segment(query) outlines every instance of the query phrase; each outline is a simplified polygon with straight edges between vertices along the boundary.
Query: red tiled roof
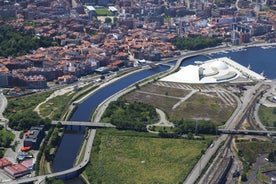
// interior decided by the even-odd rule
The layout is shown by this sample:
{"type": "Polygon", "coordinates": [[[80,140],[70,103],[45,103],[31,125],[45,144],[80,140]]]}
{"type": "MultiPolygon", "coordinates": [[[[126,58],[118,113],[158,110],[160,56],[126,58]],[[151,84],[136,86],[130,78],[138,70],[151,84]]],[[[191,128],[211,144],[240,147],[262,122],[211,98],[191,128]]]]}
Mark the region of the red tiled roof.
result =
{"type": "Polygon", "coordinates": [[[0,161],[0,168],[2,168],[8,166],[12,164],[12,162],[11,162],[6,158],[1,158],[0,161]]]}

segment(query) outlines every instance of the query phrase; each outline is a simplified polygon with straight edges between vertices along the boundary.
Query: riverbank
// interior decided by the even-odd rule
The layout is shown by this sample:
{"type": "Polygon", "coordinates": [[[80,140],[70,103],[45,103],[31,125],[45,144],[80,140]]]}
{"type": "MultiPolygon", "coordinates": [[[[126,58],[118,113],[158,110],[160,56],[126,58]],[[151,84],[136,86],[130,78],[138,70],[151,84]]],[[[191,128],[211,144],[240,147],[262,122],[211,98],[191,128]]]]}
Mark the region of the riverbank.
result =
{"type": "MultiPolygon", "coordinates": [[[[98,105],[97,104],[97,109],[101,107],[98,107],[100,106],[104,107],[102,108],[106,108],[108,104],[104,102],[108,102],[107,101],[106,99],[105,101],[101,103],[98,105]]],[[[108,98],[111,99],[113,96],[115,100],[116,99],[117,99],[122,91],[117,92],[120,94],[117,94],[117,93],[114,95],[110,95],[112,96],[108,98]],[[117,97],[114,97],[115,96],[117,97]]],[[[90,95],[92,95],[96,92],[94,91],[89,94],[89,95],[87,94],[86,98],[82,101],[80,102],[83,102],[87,100],[90,95]]],[[[97,110],[95,110],[95,112],[93,116],[95,116],[99,119],[100,119],[101,114],[97,114],[97,110]]],[[[135,89],[135,84],[132,84],[132,88],[135,89]]],[[[93,121],[98,121],[95,118],[95,117],[92,118],[93,121]]],[[[76,117],[81,117],[81,115],[76,115],[76,117]]],[[[103,114],[104,110],[104,109],[101,111],[103,114]]],[[[118,80],[113,80],[115,81],[112,81],[113,82],[117,81],[118,80]]],[[[101,87],[98,89],[103,88],[103,86],[101,87]]],[[[94,103],[92,102],[86,102],[89,103],[94,103]]],[[[219,48],[222,49],[226,49],[224,48],[219,48]]],[[[217,48],[216,50],[218,50],[217,48]]],[[[152,77],[154,78],[156,77],[152,77]]],[[[151,79],[153,80],[155,79],[151,79]]],[[[141,85],[140,83],[139,85],[141,85]]],[[[96,91],[98,91],[97,89],[96,91]]],[[[127,92],[126,90],[125,92],[127,92]]],[[[111,80],[110,82],[111,83],[111,80]]]]}

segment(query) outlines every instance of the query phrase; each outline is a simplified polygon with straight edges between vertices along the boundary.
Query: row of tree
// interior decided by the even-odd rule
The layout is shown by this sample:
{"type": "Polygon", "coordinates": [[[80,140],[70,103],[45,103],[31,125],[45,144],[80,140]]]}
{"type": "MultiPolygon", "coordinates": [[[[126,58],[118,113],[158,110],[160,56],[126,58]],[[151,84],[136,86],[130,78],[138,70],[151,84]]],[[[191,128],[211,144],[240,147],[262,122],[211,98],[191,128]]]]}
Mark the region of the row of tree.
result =
{"type": "Polygon", "coordinates": [[[210,47],[214,47],[219,45],[222,42],[221,39],[214,37],[216,38],[210,37],[200,36],[197,36],[193,37],[176,37],[172,39],[171,38],[171,43],[177,47],[178,49],[183,50],[187,49],[188,50],[198,50],[210,47]]]}
{"type": "Polygon", "coordinates": [[[103,115],[102,120],[103,118],[105,122],[108,122],[114,124],[119,129],[127,129],[139,131],[146,131],[146,125],[154,123],[154,122],[157,118],[157,114],[155,108],[149,105],[138,102],[137,102],[115,101],[111,103],[110,104],[103,115]]]}
{"type": "Polygon", "coordinates": [[[171,138],[177,138],[182,137],[183,134],[187,135],[186,139],[194,139],[194,135],[201,134],[217,134],[217,128],[216,124],[210,121],[198,120],[199,121],[188,119],[184,119],[177,121],[173,124],[175,124],[175,130],[176,131],[172,132],[161,131],[159,134],[160,137],[171,138]]]}
{"type": "Polygon", "coordinates": [[[8,57],[9,56],[18,56],[27,54],[30,50],[35,50],[41,47],[48,47],[54,45],[58,45],[58,43],[54,41],[53,40],[52,38],[48,37],[44,37],[38,36],[33,34],[32,31],[28,31],[18,30],[6,25],[1,25],[0,28],[0,33],[1,31],[0,38],[0,56],[8,57]]]}
{"type": "Polygon", "coordinates": [[[181,134],[186,134],[190,132],[197,134],[216,134],[217,132],[217,127],[215,123],[211,121],[199,120],[183,119],[175,122],[176,129],[176,133],[181,134]]]}
{"type": "Polygon", "coordinates": [[[59,134],[59,128],[55,128],[53,132],[52,133],[51,138],[47,145],[45,147],[44,151],[45,157],[48,162],[53,161],[55,154],[51,152],[52,147],[53,148],[56,148],[60,143],[61,139],[61,136],[59,134]]]}

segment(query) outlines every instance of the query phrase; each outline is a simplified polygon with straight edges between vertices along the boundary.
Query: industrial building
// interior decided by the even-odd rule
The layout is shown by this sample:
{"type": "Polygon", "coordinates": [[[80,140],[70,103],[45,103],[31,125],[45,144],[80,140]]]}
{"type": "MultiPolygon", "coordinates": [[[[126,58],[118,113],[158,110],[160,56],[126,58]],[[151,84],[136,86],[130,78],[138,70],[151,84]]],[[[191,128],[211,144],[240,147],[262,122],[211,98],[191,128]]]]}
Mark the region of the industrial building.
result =
{"type": "Polygon", "coordinates": [[[31,170],[23,165],[21,164],[13,164],[15,165],[11,165],[4,168],[5,171],[11,176],[15,178],[23,176],[31,173],[31,170]]]}

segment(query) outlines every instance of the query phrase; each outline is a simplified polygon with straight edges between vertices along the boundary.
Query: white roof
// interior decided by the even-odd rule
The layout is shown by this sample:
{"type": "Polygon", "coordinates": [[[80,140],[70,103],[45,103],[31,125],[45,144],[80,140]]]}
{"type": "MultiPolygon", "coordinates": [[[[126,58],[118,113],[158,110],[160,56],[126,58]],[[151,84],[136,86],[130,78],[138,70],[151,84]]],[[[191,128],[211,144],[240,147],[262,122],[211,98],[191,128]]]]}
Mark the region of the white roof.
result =
{"type": "MultiPolygon", "coordinates": [[[[193,83],[217,83],[229,81],[233,80],[239,77],[239,76],[246,77],[250,77],[254,78],[258,80],[262,80],[265,78],[260,75],[239,64],[228,58],[224,57],[223,58],[219,58],[210,60],[203,63],[199,66],[192,65],[189,65],[185,67],[181,67],[180,71],[177,72],[165,77],[160,80],[163,81],[172,82],[193,83]]],[[[198,65],[201,63],[197,62],[198,65]]]]}
{"type": "Polygon", "coordinates": [[[90,11],[95,11],[95,8],[92,6],[86,6],[86,8],[90,11]]]}
{"type": "Polygon", "coordinates": [[[211,64],[211,68],[215,68],[219,70],[224,70],[228,69],[228,68],[227,64],[219,60],[215,60],[217,61],[213,61],[211,64]]]}
{"type": "Polygon", "coordinates": [[[113,11],[118,11],[118,9],[117,8],[113,6],[109,6],[109,10],[115,12],[113,11]]]}
{"type": "Polygon", "coordinates": [[[198,83],[200,79],[199,78],[199,67],[197,66],[191,65],[187,65],[189,66],[179,68],[181,70],[177,72],[162,79],[161,80],[161,81],[178,82],[194,83],[198,83]]]}

